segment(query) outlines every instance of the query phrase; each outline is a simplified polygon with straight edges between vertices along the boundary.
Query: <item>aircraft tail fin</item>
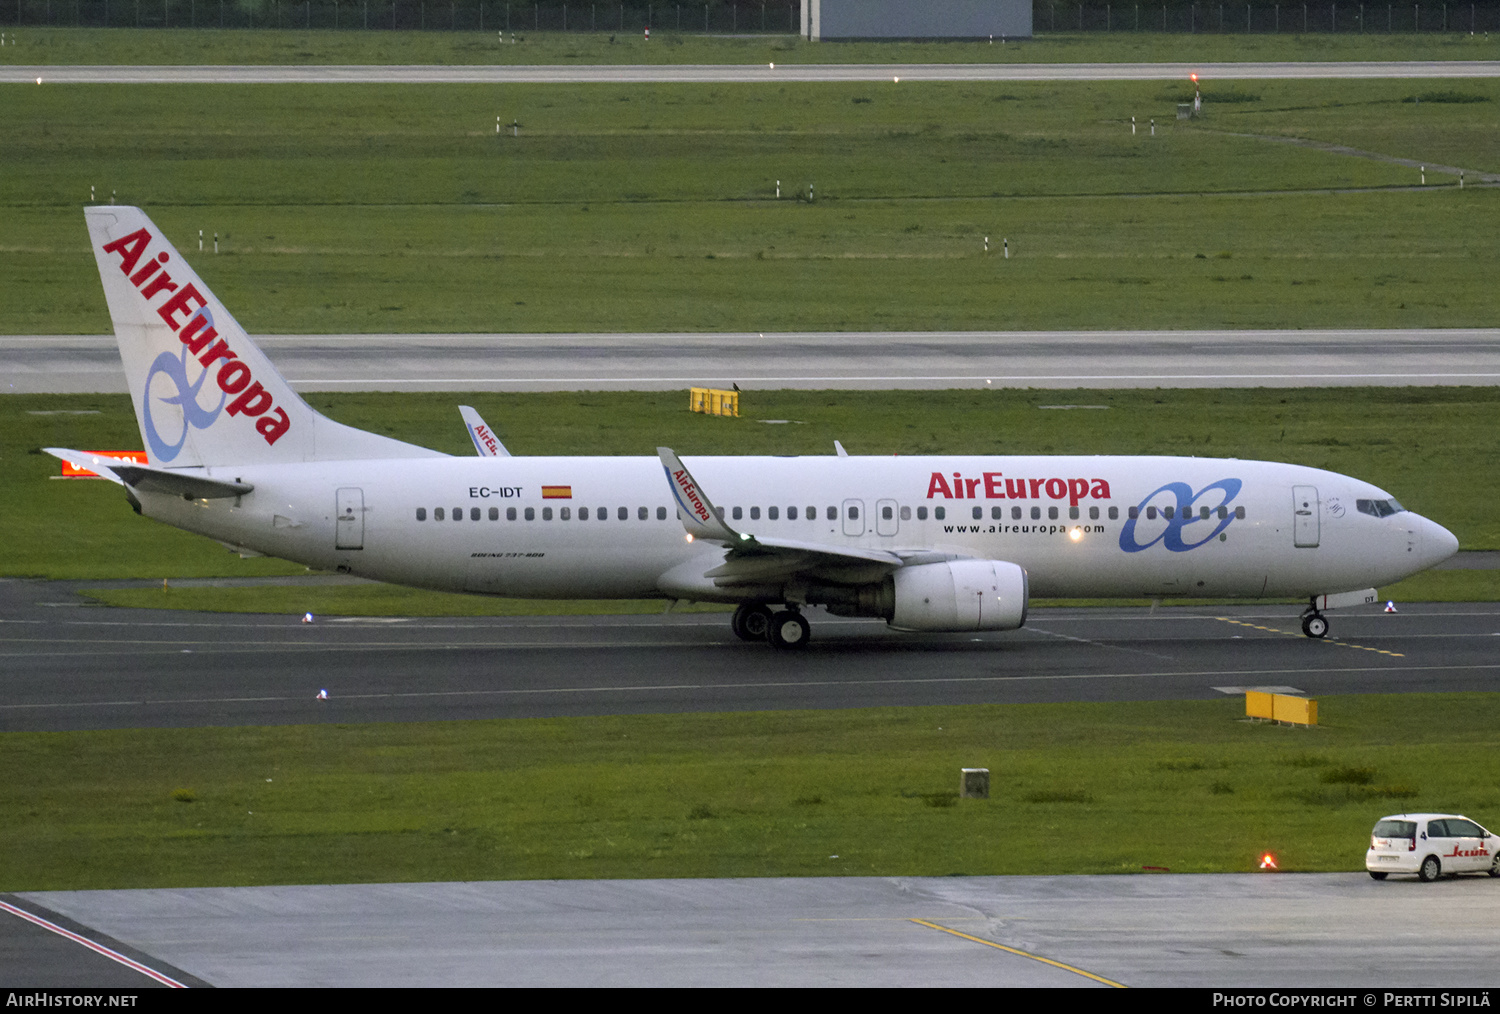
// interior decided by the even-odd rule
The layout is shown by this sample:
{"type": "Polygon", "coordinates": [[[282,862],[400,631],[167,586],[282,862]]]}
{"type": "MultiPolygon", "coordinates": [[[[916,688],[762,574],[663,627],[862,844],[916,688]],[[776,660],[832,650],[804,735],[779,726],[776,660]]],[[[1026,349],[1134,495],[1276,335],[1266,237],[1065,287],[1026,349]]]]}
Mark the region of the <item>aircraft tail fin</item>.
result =
{"type": "Polygon", "coordinates": [[[160,467],[443,456],[438,452],[349,427],[322,416],[303,401],[144,212],[134,207],[98,206],[85,209],[89,232],[139,424],[151,464],[160,467]]]}
{"type": "Polygon", "coordinates": [[[491,428],[472,406],[460,405],[459,410],[478,455],[482,457],[509,457],[510,453],[499,439],[491,428]]]}

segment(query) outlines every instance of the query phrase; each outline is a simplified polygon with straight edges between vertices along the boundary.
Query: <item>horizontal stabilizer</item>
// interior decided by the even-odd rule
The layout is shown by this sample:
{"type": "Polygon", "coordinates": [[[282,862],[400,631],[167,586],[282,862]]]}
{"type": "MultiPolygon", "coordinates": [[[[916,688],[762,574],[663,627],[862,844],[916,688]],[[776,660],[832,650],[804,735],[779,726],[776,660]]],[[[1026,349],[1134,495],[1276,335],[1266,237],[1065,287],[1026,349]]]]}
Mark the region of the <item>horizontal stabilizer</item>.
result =
{"type": "Polygon", "coordinates": [[[239,496],[251,492],[254,488],[252,484],[218,479],[183,471],[167,470],[143,466],[129,459],[114,458],[61,448],[45,448],[46,453],[77,466],[85,467],[105,477],[139,491],[181,496],[192,499],[215,499],[239,496]]]}

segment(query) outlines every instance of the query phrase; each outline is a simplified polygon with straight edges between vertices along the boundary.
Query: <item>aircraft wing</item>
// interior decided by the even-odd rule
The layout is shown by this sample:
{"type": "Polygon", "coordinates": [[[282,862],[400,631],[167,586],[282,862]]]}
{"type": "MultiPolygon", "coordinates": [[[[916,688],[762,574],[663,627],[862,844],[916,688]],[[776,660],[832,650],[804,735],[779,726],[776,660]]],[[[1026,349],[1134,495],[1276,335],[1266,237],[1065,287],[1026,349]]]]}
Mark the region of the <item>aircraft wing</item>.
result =
{"type": "Polygon", "coordinates": [[[908,562],[901,554],[880,550],[833,546],[821,543],[759,536],[737,531],[724,520],[678,456],[670,448],[660,447],[658,452],[679,508],[684,527],[690,539],[722,543],[727,550],[721,562],[701,575],[720,587],[785,580],[801,575],[854,582],[871,579],[900,568],[908,562]]]}
{"type": "Polygon", "coordinates": [[[478,455],[482,457],[509,457],[510,454],[498,437],[472,406],[460,405],[459,410],[478,455]]]}
{"type": "Polygon", "coordinates": [[[174,470],[167,470],[141,465],[133,460],[88,453],[64,448],[43,448],[45,452],[78,467],[85,467],[112,481],[141,491],[183,496],[192,499],[215,499],[239,496],[252,491],[255,487],[247,483],[230,481],[174,470]]]}

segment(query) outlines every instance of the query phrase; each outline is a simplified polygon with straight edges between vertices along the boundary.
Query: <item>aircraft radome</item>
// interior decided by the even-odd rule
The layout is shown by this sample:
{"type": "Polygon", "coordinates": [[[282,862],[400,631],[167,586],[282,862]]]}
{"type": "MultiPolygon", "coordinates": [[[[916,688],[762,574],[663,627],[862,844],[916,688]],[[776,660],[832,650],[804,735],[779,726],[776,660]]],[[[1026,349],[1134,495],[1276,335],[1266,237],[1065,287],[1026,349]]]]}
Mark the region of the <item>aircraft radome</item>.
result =
{"type": "Polygon", "coordinates": [[[1451,557],[1458,543],[1446,528],[1402,508],[1390,494],[1358,479],[1298,465],[1246,460],[1147,456],[696,457],[686,464],[669,447],[641,457],[511,457],[475,412],[462,413],[479,455],[455,457],[343,425],[318,414],[297,395],[142,210],[126,207],[88,207],[87,222],[150,465],[60,448],[50,452],[121,482],[138,512],[239,550],[404,585],[498,596],[562,598],[662,598],[738,604],[731,623],[737,636],[785,648],[803,646],[810,634],[801,608],[820,604],[836,615],[877,617],[910,632],[1005,630],[1023,625],[1031,597],[1296,597],[1308,600],[1302,630],[1315,639],[1327,635],[1324,609],[1375,601],[1376,589],[1451,557]]]}

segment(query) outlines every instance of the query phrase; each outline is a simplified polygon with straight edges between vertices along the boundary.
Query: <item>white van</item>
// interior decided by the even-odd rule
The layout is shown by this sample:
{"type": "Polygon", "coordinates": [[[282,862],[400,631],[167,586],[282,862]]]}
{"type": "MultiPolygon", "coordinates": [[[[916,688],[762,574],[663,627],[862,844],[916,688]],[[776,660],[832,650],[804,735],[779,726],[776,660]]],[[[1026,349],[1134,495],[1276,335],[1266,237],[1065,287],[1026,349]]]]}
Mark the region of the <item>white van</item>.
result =
{"type": "Polygon", "coordinates": [[[1372,878],[1383,881],[1390,873],[1416,874],[1419,880],[1430,882],[1445,874],[1486,872],[1493,877],[1500,877],[1500,840],[1477,823],[1464,816],[1448,814],[1401,814],[1381,818],[1374,827],[1366,857],[1366,868],[1372,878]]]}

